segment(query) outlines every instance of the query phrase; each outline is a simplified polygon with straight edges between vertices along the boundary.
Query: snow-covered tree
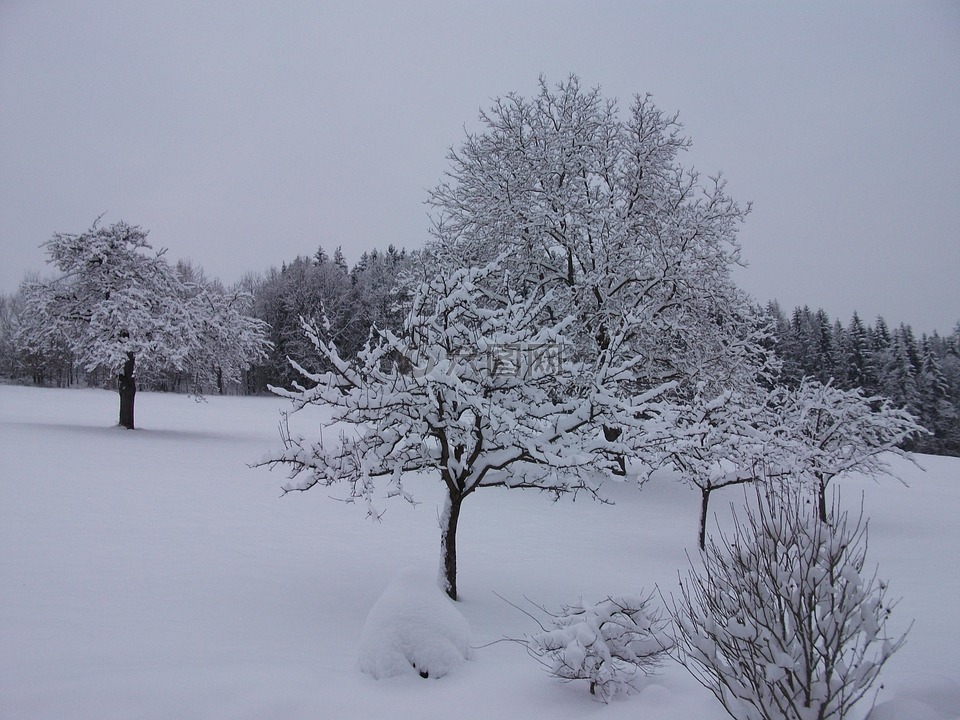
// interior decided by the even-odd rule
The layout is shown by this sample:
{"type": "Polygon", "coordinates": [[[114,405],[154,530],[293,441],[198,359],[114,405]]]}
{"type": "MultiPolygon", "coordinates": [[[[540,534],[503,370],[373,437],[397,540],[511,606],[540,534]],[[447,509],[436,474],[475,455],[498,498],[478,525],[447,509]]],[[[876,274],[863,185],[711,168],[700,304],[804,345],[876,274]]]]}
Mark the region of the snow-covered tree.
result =
{"type": "Polygon", "coordinates": [[[678,473],[682,481],[698,489],[702,495],[699,522],[699,548],[704,549],[705,545],[709,502],[712,492],[723,488],[768,479],[769,475],[778,471],[774,455],[777,449],[769,429],[774,421],[769,404],[771,395],[759,387],[710,392],[701,383],[687,403],[675,405],[669,415],[672,440],[665,445],[663,461],[678,473]]]}
{"type": "Polygon", "coordinates": [[[917,382],[917,373],[919,366],[916,344],[911,332],[907,333],[902,325],[892,333],[890,345],[881,356],[882,361],[879,392],[900,407],[914,408],[918,407],[920,394],[917,382]]]}
{"type": "Polygon", "coordinates": [[[710,498],[713,492],[726,487],[770,479],[782,464],[778,460],[779,447],[771,431],[776,420],[771,404],[777,393],[773,383],[781,368],[780,361],[768,348],[776,328],[758,307],[751,313],[741,313],[730,317],[727,322],[726,361],[717,363],[710,357],[703,357],[692,375],[696,379],[661,407],[663,443],[653,442],[661,450],[647,460],[671,468],[683,482],[699,490],[701,497],[699,528],[699,546],[704,547],[710,498]]]}
{"type": "Polygon", "coordinates": [[[862,516],[852,520],[835,508],[833,524],[822,523],[812,506],[796,491],[781,495],[762,495],[757,510],[748,510],[745,522],[736,518],[733,532],[711,540],[702,556],[703,568],[692,568],[673,607],[678,658],[688,671],[720,701],[734,720],[842,720],[869,691],[885,662],[903,645],[905,635],[889,636],[885,625],[894,604],[887,599],[887,585],[866,568],[867,526],[862,516]]]}
{"type": "MultiPolygon", "coordinates": [[[[446,488],[446,502],[441,518],[441,585],[451,598],[457,598],[456,535],[463,501],[482,487],[532,488],[558,495],[583,491],[596,494],[600,478],[596,468],[611,446],[598,432],[598,424],[609,417],[630,430],[639,429],[651,401],[673,386],[669,382],[639,396],[620,397],[615,388],[631,371],[630,363],[611,364],[609,354],[591,363],[566,356],[564,331],[573,321],[568,317],[551,324],[542,324],[544,308],[551,298],[521,297],[499,258],[482,267],[455,268],[429,256],[424,258],[423,281],[415,290],[401,334],[376,330],[355,361],[344,360],[322,326],[305,324],[309,337],[335,371],[319,375],[293,364],[313,387],[274,391],[293,400],[295,411],[314,403],[335,408],[329,425],[350,427],[335,442],[313,442],[292,433],[287,422],[283,427],[284,450],[269,457],[268,464],[289,466],[293,480],[284,491],[306,490],[316,485],[348,485],[347,501],[364,501],[374,516],[378,478],[387,484],[386,495],[413,499],[404,486],[405,472],[435,471],[446,488]],[[575,379],[589,388],[573,398],[564,391],[575,379]]],[[[633,329],[627,317],[619,334],[633,329]]]]}
{"type": "Polygon", "coordinates": [[[270,339],[273,345],[265,362],[258,367],[259,388],[265,390],[267,385],[289,385],[297,376],[286,358],[296,358],[303,366],[315,371],[328,369],[303,332],[300,318],[317,319],[322,313],[330,327],[330,336],[344,357],[354,357],[366,340],[371,325],[396,330],[402,322],[402,311],[397,311],[403,292],[397,281],[408,261],[406,252],[390,246],[386,252],[375,251],[363,254],[354,269],[349,271],[340,247],[336,249],[331,260],[321,247],[312,258],[300,256],[276,269],[272,268],[262,277],[247,279],[246,289],[254,295],[253,314],[271,326],[270,339]]]}
{"type": "MultiPolygon", "coordinates": [[[[50,261],[62,274],[50,281],[26,282],[22,288],[26,310],[22,336],[35,345],[63,340],[88,371],[100,369],[116,373],[120,400],[119,425],[133,430],[137,371],[188,370],[192,361],[209,362],[210,325],[226,319],[210,312],[207,302],[192,304],[184,284],[163,257],[163,251],[152,253],[145,230],[119,221],[103,228],[97,222],[82,234],[56,234],[45,245],[50,261]]],[[[256,352],[262,327],[256,324],[248,326],[251,342],[238,347],[221,344],[217,349],[222,366],[250,360],[228,353],[256,352]]]]}
{"type": "Polygon", "coordinates": [[[890,466],[886,459],[889,453],[905,455],[899,446],[907,439],[926,432],[907,411],[897,408],[886,398],[864,396],[859,389],[846,391],[805,377],[796,389],[781,388],[773,404],[777,417],[774,431],[780,450],[781,471],[788,471],[804,482],[812,484],[818,493],[820,519],[827,522],[826,488],[833,478],[845,472],[858,471],[874,476],[890,474],[890,466]]]}
{"type": "Polygon", "coordinates": [[[455,596],[455,556],[451,551],[461,500],[480,487],[497,484],[564,491],[595,487],[602,474],[627,472],[626,458],[646,454],[653,442],[668,443],[667,433],[651,430],[659,413],[650,403],[673,391],[681,401],[697,381],[733,383],[756,372],[749,352],[731,351],[745,342],[743,318],[751,313],[747,298],[734,287],[730,273],[740,254],[735,233],[745,214],[726,193],[721,179],[706,180],[679,165],[678,154],[690,145],[675,118],[660,112],[648,97],[637,99],[624,119],[598,90],[583,91],[574,77],[554,90],[542,80],[538,96],[528,100],[512,93],[480,117],[485,129],[451,152],[449,177],[429,195],[436,223],[429,253],[437,262],[426,268],[402,333],[380,333],[355,368],[324,342],[322,329],[313,329],[342,380],[340,388],[316,375],[320,389],[295,391],[296,403],[327,402],[341,409],[336,420],[361,426],[361,442],[346,437],[337,448],[312,447],[287,436],[285,454],[274,459],[311,474],[297,489],[349,479],[359,496],[368,497],[372,475],[389,474],[398,488],[404,469],[437,468],[450,493],[443,529],[446,589],[455,596]],[[526,375],[537,362],[527,351],[562,346],[562,364],[544,377],[526,375]],[[518,374],[477,372],[466,358],[497,352],[518,374]]]}
{"type": "Polygon", "coordinates": [[[239,383],[243,372],[253,364],[266,358],[270,343],[266,339],[270,327],[265,322],[252,316],[252,296],[238,287],[226,289],[217,281],[185,283],[184,313],[194,326],[194,341],[183,365],[191,372],[191,388],[197,392],[204,392],[206,388],[215,387],[219,394],[223,394],[226,385],[239,383]]]}
{"type": "Polygon", "coordinates": [[[846,332],[847,338],[846,354],[847,376],[849,386],[862,388],[867,392],[876,385],[876,372],[873,362],[873,358],[870,346],[868,330],[856,312],[854,312],[846,332]]]}
{"type": "Polygon", "coordinates": [[[68,386],[72,383],[75,367],[75,356],[62,332],[53,331],[42,323],[35,322],[36,318],[30,312],[25,300],[24,288],[39,281],[39,275],[30,272],[22,281],[20,291],[15,295],[10,307],[12,313],[9,317],[8,331],[13,355],[10,360],[10,367],[18,373],[31,378],[34,383],[41,386],[53,382],[59,387],[68,386]]]}
{"type": "Polygon", "coordinates": [[[950,397],[950,387],[941,362],[935,349],[942,342],[936,335],[932,338],[924,337],[921,346],[920,370],[917,376],[917,383],[920,403],[919,408],[920,419],[931,433],[916,448],[923,452],[949,453],[952,448],[955,453],[960,446],[960,413],[950,397]]]}
{"type": "Polygon", "coordinates": [[[20,325],[20,318],[22,311],[22,294],[18,293],[12,295],[0,294],[0,376],[7,377],[15,377],[20,370],[17,336],[20,325]]]}
{"type": "MultiPolygon", "coordinates": [[[[746,213],[726,193],[721,178],[706,179],[679,164],[679,155],[691,145],[676,118],[659,110],[649,97],[637,97],[625,116],[597,90],[585,91],[575,76],[553,89],[541,78],[538,95],[528,99],[512,93],[480,116],[483,132],[471,135],[449,155],[452,166],[447,180],[431,192],[430,203],[435,213],[435,237],[466,265],[507,252],[517,289],[525,295],[551,298],[546,310],[549,318],[575,318],[566,336],[578,357],[595,358],[605,354],[639,359],[624,393],[668,381],[695,382],[708,357],[713,368],[734,367],[728,349],[747,301],[731,282],[730,273],[740,256],[735,234],[746,213]],[[614,327],[627,315],[635,317],[630,335],[617,336],[614,327]]],[[[617,428],[608,426],[608,435],[616,437],[617,428]]]]}

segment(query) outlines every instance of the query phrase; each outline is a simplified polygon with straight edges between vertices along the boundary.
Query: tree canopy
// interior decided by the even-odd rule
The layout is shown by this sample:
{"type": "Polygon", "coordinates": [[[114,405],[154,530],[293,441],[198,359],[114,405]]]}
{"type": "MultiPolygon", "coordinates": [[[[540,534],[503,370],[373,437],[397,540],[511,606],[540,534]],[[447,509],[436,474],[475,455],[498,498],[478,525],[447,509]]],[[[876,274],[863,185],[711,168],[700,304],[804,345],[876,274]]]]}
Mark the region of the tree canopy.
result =
{"type": "Polygon", "coordinates": [[[264,323],[241,313],[242,304],[223,297],[216,286],[185,282],[165,260],[163,251],[153,252],[144,230],[121,221],[104,227],[97,222],[82,234],[57,233],[44,244],[51,263],[61,274],[51,280],[26,282],[22,288],[25,308],[20,334],[23,346],[41,353],[57,347],[67,347],[89,372],[100,368],[117,375],[120,398],[120,425],[133,430],[137,373],[155,372],[170,368],[198,373],[232,371],[262,357],[266,346],[264,323]]]}
{"type": "Polygon", "coordinates": [[[448,490],[441,531],[443,587],[456,598],[456,531],[462,501],[481,487],[499,486],[597,494],[604,476],[627,471],[625,458],[653,459],[670,437],[662,403],[682,400],[694,384],[735,384],[759,372],[765,352],[756,331],[756,312],[731,281],[730,271],[738,256],[735,232],[744,214],[717,179],[707,181],[678,163],[678,154],[689,145],[675,119],[660,112],[647,97],[637,98],[626,118],[596,90],[583,91],[575,77],[553,89],[542,81],[539,94],[530,100],[511,94],[480,116],[485,131],[468,137],[450,154],[451,170],[429,199],[436,216],[433,238],[406,279],[410,296],[402,326],[395,332],[376,328],[354,362],[340,353],[326,323],[306,324],[312,343],[333,369],[321,374],[298,369],[311,386],[277,391],[293,400],[297,409],[317,402],[337,408],[332,422],[356,428],[326,445],[284,432],[284,447],[269,462],[290,466],[292,490],[345,483],[349,499],[372,502],[379,477],[387,484],[386,495],[410,498],[402,484],[405,471],[432,469],[448,490]]]}

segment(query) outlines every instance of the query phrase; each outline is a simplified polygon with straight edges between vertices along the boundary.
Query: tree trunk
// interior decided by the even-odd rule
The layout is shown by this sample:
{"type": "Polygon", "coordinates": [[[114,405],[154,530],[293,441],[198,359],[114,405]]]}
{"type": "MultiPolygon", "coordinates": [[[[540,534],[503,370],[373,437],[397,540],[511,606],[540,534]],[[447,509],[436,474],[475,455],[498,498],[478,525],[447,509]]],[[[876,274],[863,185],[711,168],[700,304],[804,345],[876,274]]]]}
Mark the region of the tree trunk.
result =
{"type": "MultiPolygon", "coordinates": [[[[607,442],[614,442],[619,439],[622,433],[622,428],[613,427],[604,425],[603,430],[604,437],[607,442]]],[[[614,453],[614,458],[618,466],[613,471],[614,475],[626,476],[626,464],[624,455],[618,453],[614,453]]]]}
{"type": "Polygon", "coordinates": [[[705,550],[705,540],[706,526],[708,514],[708,506],[711,489],[707,488],[701,488],[701,506],[699,532],[699,546],[701,550],[705,550]]]}
{"type": "Polygon", "coordinates": [[[445,593],[453,600],[458,600],[457,587],[457,569],[456,536],[462,498],[459,494],[454,497],[448,489],[448,493],[441,521],[441,563],[440,584],[445,593]]]}
{"type": "Polygon", "coordinates": [[[135,370],[135,355],[129,351],[122,370],[118,377],[118,390],[120,401],[119,425],[130,430],[134,429],[134,404],[136,391],[135,370]]]}
{"type": "Polygon", "coordinates": [[[826,481],[823,477],[819,477],[819,513],[820,519],[824,524],[828,523],[826,500],[826,481]]]}

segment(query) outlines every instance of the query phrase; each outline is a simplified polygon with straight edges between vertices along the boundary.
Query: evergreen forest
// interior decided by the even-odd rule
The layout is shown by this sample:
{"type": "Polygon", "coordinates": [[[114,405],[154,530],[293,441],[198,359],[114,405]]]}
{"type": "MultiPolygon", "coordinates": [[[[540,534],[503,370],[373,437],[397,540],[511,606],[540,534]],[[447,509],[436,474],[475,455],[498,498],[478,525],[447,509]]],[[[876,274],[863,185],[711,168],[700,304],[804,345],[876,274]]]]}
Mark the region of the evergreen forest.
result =
{"type": "MultiPolygon", "coordinates": [[[[351,268],[339,247],[330,255],[322,246],[311,256],[301,256],[261,274],[249,273],[229,291],[247,305],[245,312],[269,325],[270,348],[265,359],[252,365],[227,387],[204,387],[202,381],[171,369],[138,378],[144,390],[255,395],[268,393],[270,386],[289,387],[298,375],[289,362],[290,357],[310,371],[324,371],[323,361],[303,331],[301,320],[325,317],[330,335],[344,357],[354,357],[370,337],[371,328],[395,330],[402,321],[408,280],[416,276],[421,254],[390,246],[384,251],[364,252],[351,268]]],[[[772,329],[771,342],[781,364],[778,383],[795,389],[806,376],[845,390],[861,388],[867,396],[883,396],[912,413],[930,434],[912,440],[905,449],[923,453],[960,456],[960,321],[949,334],[916,335],[909,324],[890,327],[882,316],[866,322],[855,312],[850,320],[832,319],[823,309],[795,308],[789,313],[772,301],[766,308],[772,329]]],[[[43,352],[27,351],[19,340],[23,302],[20,292],[0,297],[0,377],[3,381],[56,387],[85,386],[113,387],[117,379],[100,371],[87,372],[65,347],[49,346],[43,352]]],[[[219,285],[218,281],[207,279],[202,269],[181,261],[176,271],[189,280],[219,285]]]]}

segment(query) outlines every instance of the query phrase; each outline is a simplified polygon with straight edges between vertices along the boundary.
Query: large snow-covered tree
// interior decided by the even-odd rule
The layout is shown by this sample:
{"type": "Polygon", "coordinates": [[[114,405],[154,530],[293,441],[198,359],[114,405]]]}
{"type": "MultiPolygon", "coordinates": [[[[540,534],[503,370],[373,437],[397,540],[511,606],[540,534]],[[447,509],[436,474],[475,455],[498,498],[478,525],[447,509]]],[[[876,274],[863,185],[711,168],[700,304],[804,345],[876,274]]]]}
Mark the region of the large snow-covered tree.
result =
{"type": "Polygon", "coordinates": [[[416,287],[402,332],[375,331],[356,361],[347,361],[325,336],[328,328],[306,323],[307,332],[318,351],[336,370],[318,375],[293,364],[313,386],[274,391],[292,399],[297,410],[314,403],[334,407],[330,426],[349,426],[334,442],[314,442],[292,433],[288,422],[283,424],[284,449],[268,458],[268,463],[290,466],[292,482],[283,489],[291,491],[344,483],[350,488],[344,500],[365,502],[375,516],[378,478],[387,484],[386,495],[414,500],[404,485],[405,472],[435,471],[447,490],[441,521],[441,585],[451,598],[457,598],[456,535],[463,501],[479,489],[493,487],[532,488],[558,495],[580,492],[598,493],[597,467],[612,447],[596,430],[600,418],[612,418],[624,426],[639,427],[649,402],[670,387],[669,382],[641,396],[619,397],[615,385],[632,371],[629,363],[612,365],[607,356],[591,364],[565,356],[565,332],[572,319],[541,323],[545,299],[520,296],[512,286],[510,273],[502,273],[503,257],[481,266],[441,272],[442,263],[427,257],[427,278],[416,287]],[[590,388],[572,397],[564,390],[575,378],[590,388]]]}
{"type": "Polygon", "coordinates": [[[214,300],[209,291],[190,290],[164,258],[163,251],[153,252],[144,230],[121,221],[104,227],[97,222],[83,234],[56,233],[45,245],[50,262],[62,273],[50,281],[26,282],[22,288],[26,309],[23,336],[38,345],[63,340],[89,372],[99,368],[116,373],[120,404],[119,425],[133,430],[137,372],[166,369],[189,370],[193,363],[210,363],[213,349],[221,366],[231,367],[257,357],[265,343],[262,323],[254,322],[231,326],[249,334],[244,342],[235,337],[221,343],[214,330],[219,323],[230,321],[234,310],[214,300]]]}
{"type": "Polygon", "coordinates": [[[356,363],[346,362],[320,326],[308,326],[317,348],[336,370],[324,375],[302,371],[313,386],[284,391],[298,408],[317,402],[335,407],[333,422],[352,428],[335,442],[317,443],[284,431],[284,448],[269,461],[288,465],[295,479],[288,491],[347,482],[351,499],[372,500],[378,478],[386,478],[388,495],[406,496],[404,472],[427,469],[437,472],[448,490],[441,531],[443,587],[456,598],[456,532],[462,501],[480,488],[494,486],[535,488],[559,494],[584,490],[594,493],[605,474],[627,472],[626,457],[642,454],[667,441],[667,432],[655,426],[670,392],[680,398],[708,365],[712,382],[751,376],[750,353],[742,351],[748,303],[729,278],[738,254],[735,232],[744,215],[717,180],[706,182],[679,164],[677,155],[689,145],[674,117],[666,116],[647,98],[638,98],[625,118],[597,90],[583,91],[574,77],[554,90],[541,80],[540,93],[531,100],[510,94],[480,116],[484,129],[451,152],[449,177],[429,195],[435,218],[434,238],[423,257],[402,331],[376,332],[356,363]]]}
{"type": "Polygon", "coordinates": [[[445,590],[456,597],[455,534],[461,501],[479,488],[494,485],[568,491],[595,488],[606,473],[627,473],[626,458],[645,454],[670,439],[658,420],[667,399],[681,401],[697,381],[734,383],[756,372],[750,336],[743,332],[752,309],[729,277],[739,255],[735,232],[745,213],[727,195],[720,179],[707,181],[680,166],[677,155],[689,145],[674,117],[665,115],[647,98],[638,98],[625,118],[597,90],[583,91],[575,77],[553,90],[542,80],[539,94],[530,101],[512,93],[480,117],[485,129],[451,152],[449,177],[429,195],[436,227],[402,332],[378,333],[355,365],[344,361],[319,328],[312,329],[317,345],[336,367],[335,376],[306,374],[316,386],[287,393],[300,406],[321,401],[338,409],[333,420],[359,429],[329,447],[286,434],[284,450],[272,462],[289,464],[294,474],[307,473],[290,490],[348,481],[353,497],[371,497],[376,476],[390,477],[390,494],[403,495],[403,472],[429,467],[438,471],[449,493],[442,531],[445,590]],[[538,353],[561,347],[562,362],[543,375],[532,371],[538,353]],[[471,358],[495,357],[485,369],[471,358]]]}

